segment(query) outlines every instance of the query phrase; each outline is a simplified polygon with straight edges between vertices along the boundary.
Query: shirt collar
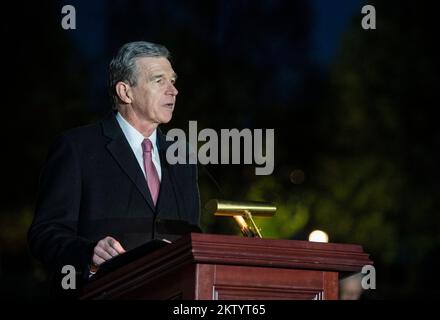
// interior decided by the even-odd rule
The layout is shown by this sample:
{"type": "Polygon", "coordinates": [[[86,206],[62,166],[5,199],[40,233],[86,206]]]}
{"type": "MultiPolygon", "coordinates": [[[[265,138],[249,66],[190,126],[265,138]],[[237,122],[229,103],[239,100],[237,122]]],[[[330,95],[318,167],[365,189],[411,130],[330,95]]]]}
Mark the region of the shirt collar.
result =
{"type": "MultiPolygon", "coordinates": [[[[132,149],[136,149],[140,147],[145,137],[135,128],[118,112],[116,116],[116,118],[120,126],[132,149]]],[[[156,146],[157,136],[157,127],[153,132],[148,138],[152,143],[153,147],[153,152],[156,151],[157,145],[156,146]]]]}

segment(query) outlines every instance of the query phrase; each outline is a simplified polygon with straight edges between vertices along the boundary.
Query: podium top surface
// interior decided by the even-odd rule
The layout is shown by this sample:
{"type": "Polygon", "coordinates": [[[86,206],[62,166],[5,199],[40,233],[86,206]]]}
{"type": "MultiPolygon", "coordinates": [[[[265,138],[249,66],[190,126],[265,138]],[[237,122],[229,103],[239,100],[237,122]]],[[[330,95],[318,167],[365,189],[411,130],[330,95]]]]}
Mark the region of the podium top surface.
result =
{"type": "Polygon", "coordinates": [[[305,241],[274,239],[248,238],[237,236],[194,233],[190,233],[170,244],[160,247],[153,251],[132,259],[118,268],[92,281],[86,285],[86,297],[103,288],[118,283],[123,283],[128,279],[137,277],[142,278],[175,269],[190,264],[200,264],[246,266],[270,268],[334,271],[342,273],[360,272],[363,266],[373,264],[368,254],[364,252],[362,246],[351,244],[321,243],[305,241]]]}
{"type": "Polygon", "coordinates": [[[191,246],[194,261],[201,263],[217,263],[239,265],[254,265],[268,267],[275,267],[309,269],[314,269],[336,271],[359,272],[364,265],[373,264],[368,254],[364,252],[362,246],[353,244],[323,243],[295,240],[248,238],[236,236],[192,233],[175,242],[176,247],[180,247],[191,246]]]}

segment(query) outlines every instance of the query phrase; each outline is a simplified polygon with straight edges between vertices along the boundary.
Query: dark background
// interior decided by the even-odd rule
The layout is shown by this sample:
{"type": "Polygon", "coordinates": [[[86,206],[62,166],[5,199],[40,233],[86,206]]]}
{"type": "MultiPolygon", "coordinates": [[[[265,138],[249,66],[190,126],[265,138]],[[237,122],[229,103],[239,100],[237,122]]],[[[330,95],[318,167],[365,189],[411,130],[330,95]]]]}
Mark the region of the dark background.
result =
{"type": "MultiPolygon", "coordinates": [[[[383,1],[340,0],[286,1],[213,0],[209,1],[106,1],[52,1],[4,4],[1,12],[2,52],[2,93],[1,128],[2,194],[0,206],[0,297],[10,299],[46,299],[47,295],[44,270],[27,252],[26,233],[32,218],[39,173],[50,145],[56,136],[66,129],[96,121],[111,109],[107,93],[107,64],[120,45],[130,41],[143,40],[164,44],[172,52],[174,68],[179,75],[177,86],[180,92],[173,120],[165,129],[177,127],[187,131],[189,120],[198,120],[198,128],[275,128],[275,170],[271,176],[255,176],[252,165],[208,165],[208,169],[221,187],[220,192],[203,168],[199,167],[202,204],[211,198],[220,197],[235,200],[262,200],[275,202],[279,208],[274,218],[257,220],[265,237],[306,240],[310,230],[319,229],[328,232],[331,242],[360,243],[375,262],[377,274],[377,290],[365,292],[364,299],[438,298],[440,244],[438,170],[440,139],[435,112],[440,83],[436,78],[438,57],[436,11],[426,3],[393,0],[383,1]],[[366,4],[374,5],[377,13],[377,30],[361,29],[361,7],[366,4]],[[61,9],[66,3],[76,7],[76,30],[63,30],[61,9]]],[[[238,230],[229,219],[215,218],[203,213],[202,226],[207,233],[235,234],[238,230]]]]}

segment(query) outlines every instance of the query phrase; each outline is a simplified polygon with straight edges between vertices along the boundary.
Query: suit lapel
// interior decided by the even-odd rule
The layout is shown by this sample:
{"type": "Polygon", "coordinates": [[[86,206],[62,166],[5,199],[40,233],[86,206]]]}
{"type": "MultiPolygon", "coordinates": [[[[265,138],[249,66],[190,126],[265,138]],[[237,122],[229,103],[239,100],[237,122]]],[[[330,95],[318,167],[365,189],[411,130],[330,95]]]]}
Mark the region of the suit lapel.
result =
{"type": "Polygon", "coordinates": [[[150,194],[146,180],[131,148],[116,120],[115,115],[112,113],[102,121],[103,131],[104,135],[110,138],[111,140],[106,147],[115,160],[135,185],[142,195],[154,213],[156,211],[150,194]]]}
{"type": "MultiPolygon", "coordinates": [[[[168,148],[173,142],[166,140],[166,137],[159,128],[157,134],[157,139],[160,158],[161,164],[162,175],[161,190],[159,196],[158,203],[158,213],[160,213],[162,207],[165,206],[165,201],[168,202],[171,200],[173,195],[176,202],[177,207],[173,211],[178,214],[174,218],[178,217],[182,220],[182,213],[181,211],[184,206],[183,199],[181,199],[182,193],[178,188],[179,185],[176,180],[176,175],[177,165],[170,165],[166,158],[166,152],[168,148]]],[[[171,211],[166,214],[171,214],[171,211]]]]}

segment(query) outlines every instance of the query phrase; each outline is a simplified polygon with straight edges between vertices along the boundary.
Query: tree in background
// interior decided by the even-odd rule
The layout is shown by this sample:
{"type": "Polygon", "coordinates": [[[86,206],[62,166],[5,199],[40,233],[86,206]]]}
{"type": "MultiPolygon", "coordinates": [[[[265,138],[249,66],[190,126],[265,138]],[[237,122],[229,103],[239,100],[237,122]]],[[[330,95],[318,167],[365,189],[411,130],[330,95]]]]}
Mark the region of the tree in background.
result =
{"type": "MultiPolygon", "coordinates": [[[[436,271],[439,267],[440,221],[438,217],[440,193],[437,187],[440,137],[433,111],[436,105],[436,95],[439,91],[439,83],[435,78],[438,50],[435,44],[435,17],[432,8],[416,6],[408,1],[388,1],[375,4],[377,12],[377,30],[362,30],[360,23],[362,16],[357,16],[346,36],[338,58],[323,85],[324,95],[317,101],[309,101],[311,118],[302,117],[309,126],[305,141],[311,145],[307,156],[294,154],[295,148],[291,148],[289,157],[280,159],[285,165],[278,168],[274,176],[262,178],[254,182],[247,195],[247,199],[277,201],[279,210],[273,219],[257,219],[264,235],[272,237],[306,239],[307,233],[313,229],[322,229],[329,233],[331,242],[359,243],[371,254],[377,269],[377,290],[368,294],[371,298],[431,297],[436,295],[436,271]],[[287,159],[294,159],[289,167],[287,159]],[[311,163],[304,163],[304,159],[310,159],[311,163]]],[[[291,140],[299,137],[293,134],[291,140]]]]}
{"type": "Polygon", "coordinates": [[[378,289],[374,296],[384,298],[418,296],[433,296],[436,286],[431,284],[436,278],[434,271],[439,267],[440,221],[437,216],[440,196],[437,186],[440,136],[432,109],[436,104],[436,95],[439,91],[439,82],[434,78],[438,49],[433,43],[435,38],[435,19],[432,8],[415,5],[408,1],[386,1],[375,4],[377,15],[377,29],[368,31],[361,29],[359,23],[361,17],[357,18],[347,35],[338,60],[332,70],[326,96],[319,105],[318,132],[321,144],[306,196],[313,224],[328,231],[332,241],[359,243],[363,245],[377,263],[378,289]]]}

